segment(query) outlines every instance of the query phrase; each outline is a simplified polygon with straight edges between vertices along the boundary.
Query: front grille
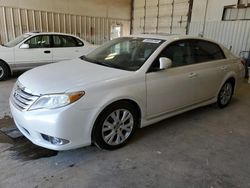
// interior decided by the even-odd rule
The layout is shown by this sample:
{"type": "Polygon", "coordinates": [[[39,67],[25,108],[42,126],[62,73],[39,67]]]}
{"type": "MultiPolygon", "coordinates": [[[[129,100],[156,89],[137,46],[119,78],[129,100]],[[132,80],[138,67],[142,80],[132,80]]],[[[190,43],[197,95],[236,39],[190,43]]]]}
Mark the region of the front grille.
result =
{"type": "Polygon", "coordinates": [[[13,90],[11,98],[13,103],[16,107],[17,108],[22,111],[28,110],[28,108],[32,105],[34,101],[38,99],[39,96],[38,95],[34,95],[29,92],[28,92],[26,88],[20,85],[22,84],[18,83],[17,83],[13,90]]]}

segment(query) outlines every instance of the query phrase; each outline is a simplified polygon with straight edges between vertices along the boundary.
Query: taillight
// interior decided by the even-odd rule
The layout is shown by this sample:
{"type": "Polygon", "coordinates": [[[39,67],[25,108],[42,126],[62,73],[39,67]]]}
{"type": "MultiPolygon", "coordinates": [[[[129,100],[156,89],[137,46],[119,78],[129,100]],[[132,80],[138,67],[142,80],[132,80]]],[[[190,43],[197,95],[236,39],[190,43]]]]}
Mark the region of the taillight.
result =
{"type": "Polygon", "coordinates": [[[241,59],[241,63],[244,67],[246,63],[247,62],[243,59],[241,59]]]}

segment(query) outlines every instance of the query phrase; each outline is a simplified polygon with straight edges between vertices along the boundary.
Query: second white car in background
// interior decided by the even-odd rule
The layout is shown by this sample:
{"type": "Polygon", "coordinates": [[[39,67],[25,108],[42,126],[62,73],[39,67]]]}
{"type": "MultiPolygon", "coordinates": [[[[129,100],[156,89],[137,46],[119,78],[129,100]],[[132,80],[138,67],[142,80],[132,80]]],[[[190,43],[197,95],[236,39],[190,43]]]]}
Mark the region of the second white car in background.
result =
{"type": "Polygon", "coordinates": [[[95,47],[87,42],[76,36],[67,34],[59,33],[46,33],[34,32],[22,35],[2,46],[0,46],[0,81],[5,79],[13,73],[13,72],[23,70],[27,70],[38,66],[56,62],[81,57],[79,56],[85,55],[94,49],[95,47]]]}

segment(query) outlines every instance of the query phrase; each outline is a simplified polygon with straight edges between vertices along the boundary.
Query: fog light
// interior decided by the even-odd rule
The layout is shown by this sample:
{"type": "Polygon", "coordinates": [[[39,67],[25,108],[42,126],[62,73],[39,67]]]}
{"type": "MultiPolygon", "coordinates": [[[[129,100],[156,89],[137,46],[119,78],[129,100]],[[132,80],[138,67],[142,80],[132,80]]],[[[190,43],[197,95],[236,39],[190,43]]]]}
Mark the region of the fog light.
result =
{"type": "Polygon", "coordinates": [[[54,145],[64,145],[68,143],[69,143],[69,141],[64,139],[59,138],[50,136],[49,135],[41,134],[44,140],[48,141],[49,142],[54,145]]]}
{"type": "Polygon", "coordinates": [[[62,145],[63,144],[63,140],[59,138],[53,137],[52,136],[50,142],[55,145],[62,145]]]}

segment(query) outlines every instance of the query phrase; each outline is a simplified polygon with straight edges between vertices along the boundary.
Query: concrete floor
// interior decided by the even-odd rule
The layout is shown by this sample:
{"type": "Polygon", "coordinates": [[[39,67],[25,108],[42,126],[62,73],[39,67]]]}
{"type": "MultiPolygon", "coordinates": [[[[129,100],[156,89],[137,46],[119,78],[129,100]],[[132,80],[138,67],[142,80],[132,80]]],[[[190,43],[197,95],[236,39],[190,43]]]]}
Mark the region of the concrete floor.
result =
{"type": "MultiPolygon", "coordinates": [[[[75,187],[92,188],[96,187],[113,188],[127,187],[131,188],[142,187],[168,187],[175,188],[179,187],[208,188],[225,188],[250,187],[250,91],[250,84],[245,82],[238,93],[233,99],[231,105],[222,110],[213,105],[197,109],[175,117],[166,120],[146,128],[138,130],[135,136],[127,146],[121,149],[114,151],[102,151],[93,146],[64,152],[55,152],[37,147],[32,144],[24,138],[12,139],[1,133],[0,136],[0,188],[58,187],[75,187]]],[[[2,117],[0,121],[0,127],[7,127],[13,125],[12,119],[8,117],[3,118],[4,114],[9,114],[8,101],[8,96],[15,79],[0,83],[0,113],[2,117]]]]}

